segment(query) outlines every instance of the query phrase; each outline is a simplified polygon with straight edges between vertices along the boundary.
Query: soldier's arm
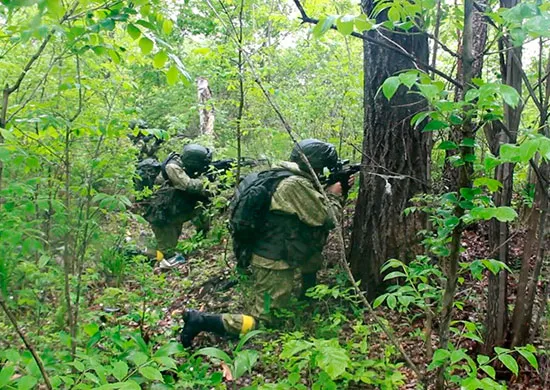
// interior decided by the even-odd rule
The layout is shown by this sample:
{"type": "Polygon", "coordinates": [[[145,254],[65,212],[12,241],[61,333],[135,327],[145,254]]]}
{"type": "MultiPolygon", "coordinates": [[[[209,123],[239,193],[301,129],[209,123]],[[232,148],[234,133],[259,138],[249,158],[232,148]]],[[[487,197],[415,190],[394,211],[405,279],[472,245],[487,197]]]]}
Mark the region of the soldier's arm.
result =
{"type": "Polygon", "coordinates": [[[328,205],[322,194],[316,190],[313,184],[308,179],[297,176],[292,176],[282,181],[273,195],[270,210],[282,212],[295,215],[304,223],[310,226],[319,227],[324,226],[328,229],[334,228],[336,219],[341,211],[341,200],[339,196],[328,193],[329,203],[328,205]]]}
{"type": "Polygon", "coordinates": [[[203,183],[203,180],[199,178],[194,179],[189,177],[184,170],[179,164],[175,163],[168,163],[165,168],[166,173],[170,180],[173,186],[177,189],[191,193],[198,194],[206,195],[206,189],[203,183]]]}

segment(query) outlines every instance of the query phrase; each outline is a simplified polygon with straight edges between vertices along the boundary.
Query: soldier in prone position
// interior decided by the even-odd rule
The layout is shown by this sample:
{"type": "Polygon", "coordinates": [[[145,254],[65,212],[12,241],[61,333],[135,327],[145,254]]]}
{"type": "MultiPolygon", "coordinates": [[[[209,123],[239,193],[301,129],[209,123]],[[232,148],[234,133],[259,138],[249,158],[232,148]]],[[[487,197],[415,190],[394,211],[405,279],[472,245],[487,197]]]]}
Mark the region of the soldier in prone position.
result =
{"type": "MultiPolygon", "coordinates": [[[[327,241],[329,231],[335,227],[336,216],[340,214],[344,199],[342,192],[342,183],[338,182],[325,188],[329,201],[318,191],[308,168],[295,147],[291,153],[289,162],[284,162],[275,169],[257,174],[256,182],[272,183],[265,215],[251,242],[244,243],[233,230],[234,248],[240,265],[250,265],[254,285],[255,299],[250,309],[250,315],[240,314],[210,314],[188,309],[184,314],[185,325],[179,338],[185,347],[191,346],[193,338],[202,331],[234,335],[243,334],[255,328],[258,322],[273,323],[272,310],[286,307],[295,289],[295,272],[299,270],[302,276],[301,284],[302,292],[316,284],[316,275],[322,264],[322,250],[327,241]],[[270,301],[268,314],[264,311],[266,295],[270,301]],[[270,180],[269,176],[280,180],[270,180]]],[[[314,139],[309,139],[298,143],[315,172],[320,178],[324,168],[334,169],[338,161],[337,153],[333,145],[314,139]]],[[[346,185],[353,185],[354,178],[349,176],[346,185]]],[[[236,196],[245,197],[246,189],[236,196]]],[[[232,218],[240,211],[234,210],[232,218]]]]}

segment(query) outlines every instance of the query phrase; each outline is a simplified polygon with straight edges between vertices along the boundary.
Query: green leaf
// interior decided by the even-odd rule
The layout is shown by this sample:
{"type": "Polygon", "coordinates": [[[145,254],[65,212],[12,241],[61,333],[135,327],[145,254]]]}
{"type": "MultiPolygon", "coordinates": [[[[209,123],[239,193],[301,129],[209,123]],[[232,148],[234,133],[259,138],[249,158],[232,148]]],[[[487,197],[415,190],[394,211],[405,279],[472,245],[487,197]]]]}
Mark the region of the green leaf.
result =
{"type": "Polygon", "coordinates": [[[281,353],[279,356],[282,359],[287,359],[299,353],[312,347],[312,343],[302,340],[291,340],[285,344],[281,353]]]}
{"type": "Polygon", "coordinates": [[[490,171],[502,163],[501,162],[498,158],[496,158],[490,155],[486,156],[483,162],[485,170],[488,171],[490,171]]]}
{"type": "Polygon", "coordinates": [[[251,371],[258,359],[258,352],[254,350],[245,350],[237,353],[235,357],[234,365],[233,379],[237,379],[241,377],[245,373],[251,371]]]}
{"type": "Polygon", "coordinates": [[[515,145],[511,144],[503,144],[502,146],[501,144],[499,155],[502,160],[512,162],[521,162],[521,157],[522,155],[519,147],[515,145]]]}
{"type": "Polygon", "coordinates": [[[210,357],[216,358],[223,361],[228,364],[231,364],[231,358],[225,352],[220,349],[212,347],[206,347],[208,348],[203,348],[197,351],[194,355],[202,355],[210,357]]]}
{"type": "Polygon", "coordinates": [[[449,117],[449,119],[450,123],[454,125],[458,125],[462,124],[463,120],[460,116],[453,114],[452,113],[449,117]]]}
{"type": "Polygon", "coordinates": [[[161,370],[165,368],[172,369],[177,369],[176,361],[172,358],[167,356],[162,356],[158,357],[155,357],[152,359],[159,363],[159,364],[164,367],[160,367],[161,370]]]}
{"type": "Polygon", "coordinates": [[[374,300],[373,304],[373,308],[375,308],[381,305],[387,297],[388,295],[387,293],[379,296],[374,300]]]}
{"type": "Polygon", "coordinates": [[[166,62],[168,58],[168,54],[164,51],[158,51],[160,52],[156,53],[153,59],[153,64],[155,68],[159,69],[163,67],[166,62]]]}
{"type": "Polygon", "coordinates": [[[388,78],[384,81],[384,82],[382,86],[382,90],[385,97],[389,100],[393,97],[401,83],[399,77],[393,76],[388,78]]]}
{"type": "Polygon", "coordinates": [[[400,13],[398,7],[391,7],[388,11],[387,16],[388,14],[388,19],[393,22],[399,22],[400,20],[400,13]]]}
{"type": "Polygon", "coordinates": [[[517,351],[528,361],[531,366],[537,370],[539,366],[536,357],[532,352],[528,351],[524,348],[516,348],[517,351]]]}
{"type": "Polygon", "coordinates": [[[0,388],[4,388],[11,380],[11,378],[13,375],[15,371],[15,367],[11,365],[4,365],[4,366],[0,372],[0,388]]]}
{"type": "Polygon", "coordinates": [[[450,356],[450,352],[448,350],[442,349],[438,349],[434,352],[433,356],[432,361],[428,367],[429,372],[430,371],[436,368],[441,366],[448,360],[450,356]]]}
{"type": "Polygon", "coordinates": [[[445,150],[453,150],[458,148],[458,146],[455,142],[449,141],[444,141],[439,144],[438,149],[445,150]]]}
{"type": "Polygon", "coordinates": [[[355,17],[355,25],[358,31],[364,31],[371,30],[373,25],[364,13],[360,15],[355,17]]]}
{"type": "Polygon", "coordinates": [[[482,186],[486,186],[491,192],[496,192],[498,189],[503,187],[502,183],[499,181],[491,178],[483,177],[479,177],[481,178],[476,178],[473,183],[474,186],[478,187],[482,186]]]}
{"type": "Polygon", "coordinates": [[[505,84],[501,84],[499,89],[505,103],[512,107],[516,107],[518,104],[520,100],[520,96],[516,89],[510,86],[505,84]]]}
{"type": "Polygon", "coordinates": [[[491,378],[495,379],[496,374],[495,370],[492,366],[484,365],[483,365],[479,367],[479,368],[489,375],[491,378]]]}
{"type": "Polygon", "coordinates": [[[498,207],[496,210],[495,214],[495,218],[502,222],[507,222],[515,220],[518,216],[517,212],[512,208],[510,207],[498,207]]]}
{"type": "Polygon", "coordinates": [[[180,343],[172,342],[163,346],[156,351],[153,356],[156,357],[169,356],[173,355],[177,353],[183,352],[184,349],[180,343]]]}
{"type": "Polygon", "coordinates": [[[84,332],[89,336],[92,336],[98,332],[99,332],[100,329],[98,324],[94,323],[89,323],[91,324],[86,324],[83,328],[84,332]]]}
{"type": "Polygon", "coordinates": [[[468,356],[463,348],[458,350],[452,351],[450,357],[450,363],[453,364],[454,364],[462,360],[467,360],[468,358],[468,356]]]}
{"type": "Polygon", "coordinates": [[[157,381],[164,382],[162,375],[159,370],[153,367],[147,366],[143,367],[140,367],[138,371],[140,372],[143,377],[152,381],[157,381]]]}
{"type": "Polygon", "coordinates": [[[141,35],[141,31],[138,27],[133,24],[129,23],[127,26],[127,31],[131,38],[135,40],[137,40],[141,35]]]}
{"type": "Polygon", "coordinates": [[[477,355],[477,363],[478,361],[479,365],[483,365],[487,364],[490,360],[490,358],[488,356],[484,355],[477,355]]]}
{"type": "Polygon", "coordinates": [[[330,339],[332,340],[327,340],[321,343],[321,340],[317,340],[316,344],[318,352],[316,359],[317,366],[327,373],[332,380],[336,379],[345,373],[351,362],[346,350],[339,345],[337,339],[330,339]]]}
{"type": "Polygon", "coordinates": [[[314,37],[319,38],[331,28],[336,18],[335,16],[331,15],[330,16],[322,17],[319,21],[315,26],[312,31],[314,37]]]}
{"type": "Polygon", "coordinates": [[[166,76],[167,82],[169,85],[174,85],[177,83],[179,75],[179,73],[176,67],[175,66],[171,66],[169,70],[166,72],[166,76]]]}
{"type": "Polygon", "coordinates": [[[35,377],[27,375],[20,378],[17,383],[18,384],[17,389],[20,390],[28,390],[33,389],[38,382],[38,381],[35,377]]]}
{"type": "Polygon", "coordinates": [[[134,351],[129,355],[128,359],[133,362],[136,366],[139,366],[145,363],[148,359],[147,355],[142,352],[134,351]]]}
{"type": "Polygon", "coordinates": [[[507,354],[502,354],[497,356],[500,361],[513,373],[517,376],[519,372],[519,368],[517,363],[516,361],[511,355],[507,354]]]}
{"type": "Polygon", "coordinates": [[[164,19],[162,26],[162,30],[165,35],[170,35],[173,29],[173,22],[169,19],[164,19]]]}
{"type": "Polygon", "coordinates": [[[118,361],[113,364],[112,374],[118,381],[122,381],[125,378],[128,373],[128,365],[123,361],[118,361]]]}
{"type": "Polygon", "coordinates": [[[438,120],[432,120],[423,128],[422,132],[434,131],[444,129],[449,127],[449,124],[445,122],[438,120]]]}
{"type": "Polygon", "coordinates": [[[403,84],[409,88],[411,88],[417,80],[418,76],[418,72],[407,72],[403,73],[400,73],[398,77],[402,84],[403,84]]]}
{"type": "Polygon", "coordinates": [[[391,294],[389,296],[388,294],[387,300],[386,302],[389,308],[393,310],[394,309],[395,309],[397,301],[395,295],[391,294]]]}
{"type": "Polygon", "coordinates": [[[539,140],[535,139],[531,139],[524,142],[519,146],[519,151],[522,163],[523,162],[528,162],[534,156],[538,149],[539,145],[539,140]]]}
{"type": "Polygon", "coordinates": [[[241,338],[239,342],[235,348],[235,351],[239,351],[249,340],[255,337],[260,334],[264,333],[264,331],[260,330],[254,330],[247,333],[243,336],[241,338]]]}
{"type": "Polygon", "coordinates": [[[154,46],[154,44],[152,40],[146,37],[142,37],[139,42],[139,46],[143,54],[145,55],[149,54],[152,50],[154,46]]]}
{"type": "Polygon", "coordinates": [[[354,22],[355,16],[353,15],[344,15],[336,20],[336,26],[339,32],[343,34],[344,35],[349,35],[353,32],[354,26],[354,22]]]}
{"type": "Polygon", "coordinates": [[[399,277],[405,277],[406,279],[407,275],[404,273],[399,271],[395,271],[386,275],[383,280],[385,281],[388,280],[393,279],[399,277]]]}

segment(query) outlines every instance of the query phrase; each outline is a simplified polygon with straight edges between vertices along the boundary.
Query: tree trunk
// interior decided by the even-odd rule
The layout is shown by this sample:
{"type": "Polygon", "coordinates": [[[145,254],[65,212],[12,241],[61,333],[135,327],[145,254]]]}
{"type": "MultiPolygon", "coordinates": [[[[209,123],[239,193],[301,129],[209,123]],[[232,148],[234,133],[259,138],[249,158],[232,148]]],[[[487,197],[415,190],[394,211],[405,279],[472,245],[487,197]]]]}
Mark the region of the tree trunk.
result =
{"type": "MultiPolygon", "coordinates": [[[[402,70],[415,68],[415,64],[402,56],[370,42],[364,41],[364,132],[361,183],[354,221],[351,249],[349,257],[354,275],[362,281],[362,286],[367,289],[369,298],[375,298],[382,285],[382,278],[379,271],[381,265],[389,258],[399,258],[404,260],[410,258],[412,245],[419,239],[416,235],[418,222],[414,218],[403,216],[403,211],[408,205],[409,199],[415,194],[427,191],[427,162],[428,150],[426,134],[411,126],[410,120],[413,115],[426,109],[427,102],[419,95],[407,93],[406,88],[400,88],[389,103],[379,89],[384,80],[402,70]],[[385,175],[400,177],[398,179],[385,177],[385,175]]],[[[409,35],[405,33],[395,34],[378,30],[365,32],[370,38],[387,44],[391,40],[426,64],[428,60],[428,41],[426,35],[418,33],[409,35]]],[[[362,0],[362,6],[365,13],[369,15],[374,6],[374,0],[362,0]]],[[[385,13],[377,17],[379,21],[385,18],[385,13]]]]}
{"type": "MultiPolygon", "coordinates": [[[[484,17],[478,10],[474,9],[472,16],[472,23],[474,34],[472,38],[472,47],[474,59],[472,66],[472,78],[481,78],[483,69],[483,55],[487,41],[487,24],[484,20],[484,17]]],[[[458,169],[453,166],[450,162],[450,158],[459,152],[455,149],[445,150],[446,156],[443,175],[443,182],[445,186],[445,191],[458,191],[457,182],[458,184],[458,169]]],[[[462,56],[457,59],[457,79],[463,84],[463,75],[462,56]]],[[[457,87],[455,90],[455,101],[463,100],[464,90],[457,87]]],[[[455,142],[457,145],[460,144],[456,132],[449,132],[449,140],[455,142]]],[[[481,0],[477,3],[483,7],[487,4],[487,0],[481,0]]],[[[459,42],[458,52],[462,53],[462,41],[459,42]]],[[[458,36],[462,36],[462,30],[458,36]]]]}
{"type": "MultiPolygon", "coordinates": [[[[508,273],[504,270],[495,275],[489,272],[488,297],[488,303],[485,327],[484,354],[491,354],[495,346],[501,346],[505,343],[508,324],[507,294],[507,281],[508,273]]],[[[521,94],[522,83],[521,74],[521,47],[511,48],[507,40],[502,38],[502,46],[510,50],[505,53],[506,58],[501,62],[502,66],[501,71],[505,84],[512,86],[521,94]]],[[[509,143],[516,144],[522,109],[520,104],[515,109],[505,104],[505,115],[504,119],[505,125],[509,131],[499,131],[493,139],[488,139],[493,154],[498,155],[499,149],[502,144],[509,143]]],[[[489,246],[497,259],[508,264],[508,247],[509,227],[508,223],[492,219],[489,225],[489,246]]],[[[495,179],[501,182],[503,186],[501,190],[495,193],[493,199],[495,206],[510,206],[513,192],[513,184],[514,164],[507,163],[497,166],[495,173],[495,179]]],[[[518,4],[520,0],[501,0],[501,7],[510,8],[518,4]]]]}
{"type": "Polygon", "coordinates": [[[209,85],[208,80],[200,76],[197,80],[197,87],[199,104],[200,134],[210,135],[215,136],[214,129],[214,122],[215,118],[214,109],[210,102],[212,95],[209,85]]]}

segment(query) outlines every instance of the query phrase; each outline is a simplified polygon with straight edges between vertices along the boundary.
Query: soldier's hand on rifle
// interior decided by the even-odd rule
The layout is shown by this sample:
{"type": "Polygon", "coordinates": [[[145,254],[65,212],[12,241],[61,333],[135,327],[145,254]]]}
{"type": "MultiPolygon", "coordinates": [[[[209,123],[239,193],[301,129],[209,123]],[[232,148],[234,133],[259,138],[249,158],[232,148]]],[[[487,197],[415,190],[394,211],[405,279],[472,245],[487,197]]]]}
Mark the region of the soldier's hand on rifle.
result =
{"type": "Polygon", "coordinates": [[[326,192],[331,193],[338,196],[341,196],[343,192],[342,184],[339,182],[337,182],[325,188],[326,192]]]}
{"type": "Polygon", "coordinates": [[[354,174],[350,176],[348,180],[348,184],[349,188],[353,188],[354,184],[356,179],[355,180],[356,175],[354,174]]]}

